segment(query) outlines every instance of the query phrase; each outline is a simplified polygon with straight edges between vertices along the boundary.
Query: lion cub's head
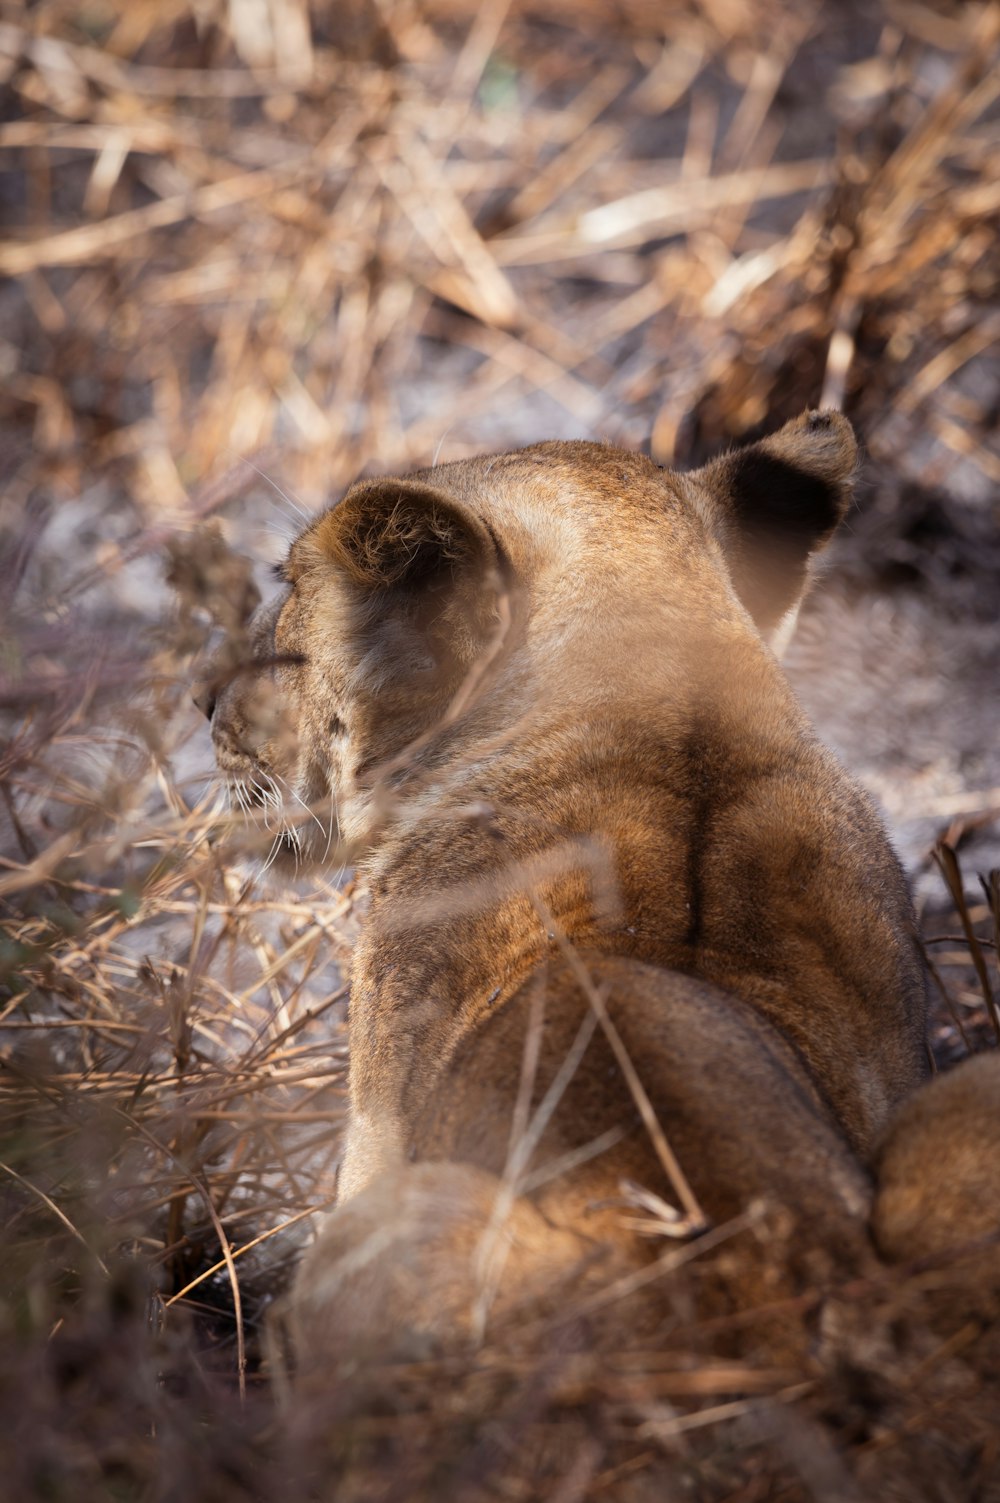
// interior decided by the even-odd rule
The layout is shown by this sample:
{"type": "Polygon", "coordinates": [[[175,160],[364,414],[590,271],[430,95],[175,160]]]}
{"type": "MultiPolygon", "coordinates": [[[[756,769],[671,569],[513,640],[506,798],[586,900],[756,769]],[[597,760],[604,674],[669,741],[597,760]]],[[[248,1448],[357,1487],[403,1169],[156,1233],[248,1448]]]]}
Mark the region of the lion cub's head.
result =
{"type": "Polygon", "coordinates": [[[771,436],[685,475],[659,469],[644,456],[589,442],[545,443],[514,453],[463,461],[405,477],[361,481],[301,533],[279,572],[285,587],[279,598],[258,610],[249,628],[250,659],[221,672],[199,701],[210,715],[217,760],[239,802],[281,814],[284,853],[314,863],[329,854],[337,824],[358,854],[390,814],[457,765],[506,754],[515,766],[537,719],[602,715],[627,697],[637,715],[657,705],[677,714],[707,657],[725,655],[750,638],[767,638],[802,598],[811,556],[829,538],[848,505],[857,448],[848,422],[835,413],[810,412],[771,436]]]}

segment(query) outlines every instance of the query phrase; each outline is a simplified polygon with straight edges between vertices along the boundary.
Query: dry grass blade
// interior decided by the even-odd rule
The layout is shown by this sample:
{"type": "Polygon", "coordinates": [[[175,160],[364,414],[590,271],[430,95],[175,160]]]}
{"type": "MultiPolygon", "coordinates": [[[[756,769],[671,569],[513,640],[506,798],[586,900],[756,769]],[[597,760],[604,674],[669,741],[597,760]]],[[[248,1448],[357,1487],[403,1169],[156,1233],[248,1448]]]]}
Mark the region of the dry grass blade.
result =
{"type": "Polygon", "coordinates": [[[683,1226],[684,1233],[697,1238],[709,1225],[678,1160],[671,1149],[636,1069],[607,1011],[604,997],[594,984],[585,965],[542,898],[536,892],[533,902],[547,931],[554,934],[558,947],[594,1013],[627,1083],[646,1130],[685,1215],[683,1226]]]}
{"type": "Polygon", "coordinates": [[[43,1191],[5,1163],[0,1162],[0,1168],[26,1190],[40,1200],[66,1228],[77,1242],[84,1248],[106,1277],[110,1277],[109,1271],[104,1261],[96,1251],[91,1247],[82,1234],[55,1202],[43,1191]]]}
{"type": "Polygon", "coordinates": [[[972,960],[982,992],[986,1009],[998,1044],[1000,1044],[1000,1011],[990,982],[987,964],[980,941],[975,931],[965,896],[959,860],[956,850],[946,842],[942,841],[935,847],[934,858],[943,876],[961,922],[972,960]]]}
{"type": "Polygon", "coordinates": [[[753,204],[814,190],[827,182],[828,165],[821,161],[780,165],[762,172],[739,172],[642,191],[587,211],[575,223],[523,236],[517,234],[496,243],[495,250],[500,265],[525,265],[593,254],[596,249],[619,249],[642,243],[659,235],[684,233],[700,228],[712,213],[735,204],[753,204]]]}
{"type": "MultiPolygon", "coordinates": [[[[694,1414],[682,1416],[673,1415],[645,1420],[641,1428],[641,1435],[661,1440],[670,1439],[692,1430],[745,1416],[753,1410],[753,1400],[739,1400],[711,1406],[694,1414]]],[[[813,1387],[812,1383],[802,1383],[779,1390],[776,1397],[786,1402],[793,1402],[811,1392],[813,1387]]]]}
{"type": "Polygon", "coordinates": [[[143,1136],[158,1153],[173,1162],[202,1198],[223,1252],[223,1260],[229,1279],[232,1292],[237,1344],[237,1371],[240,1399],[246,1401],[246,1350],[241,1292],[235,1266],[235,1258],[208,1186],[194,1173],[185,1167],[176,1155],[141,1124],[133,1121],[131,1125],[143,1136]]]}
{"type": "MultiPolygon", "coordinates": [[[[241,1246],[230,1251],[229,1256],[203,1270],[180,1289],[164,1301],[164,1308],[169,1309],[171,1305],[179,1302],[201,1284],[225,1267],[228,1273],[236,1260],[274,1236],[286,1230],[305,1218],[316,1214],[315,1209],[307,1208],[255,1237],[241,1246]]],[[[304,1120],[299,1113],[295,1120],[304,1120]]]]}
{"type": "MultiPolygon", "coordinates": [[[[358,476],[579,435],[648,447],[656,462],[694,463],[825,398],[847,412],[868,450],[865,485],[813,618],[807,609],[787,660],[798,690],[883,801],[915,867],[940,817],[986,854],[985,910],[963,897],[957,857],[940,855],[959,924],[918,870],[935,957],[934,1053],[942,1068],[999,1026],[983,921],[1000,943],[996,841],[1000,755],[983,707],[995,703],[996,426],[999,8],[748,0],[495,0],[259,1],[49,0],[0,8],[0,220],[0,1160],[0,1383],[9,1411],[0,1464],[10,1497],[185,1497],[197,1503],[314,1495],[317,1476],[332,1478],[338,1503],[512,1494],[587,1500],[621,1495],[799,1499],[822,1489],[792,1461],[809,1443],[756,1441],[746,1401],[816,1383],[787,1413],[809,1412],[845,1456],[857,1427],[878,1426],[893,1472],[865,1475],[871,1496],[924,1489],[923,1430],[954,1426],[959,1491],[993,1464],[966,1373],[976,1342],[914,1354],[907,1388],[898,1333],[931,1296],[923,1285],[842,1294],[864,1309],[864,1339],[823,1320],[808,1371],[724,1373],[710,1346],[760,1318],[745,1311],[707,1331],[680,1325],[657,1350],[624,1350],[584,1380],[558,1376],[569,1313],[543,1334],[544,1362],[483,1347],[474,1361],[392,1374],[392,1416],[344,1384],[330,1428],[333,1456],[312,1470],[275,1414],[260,1339],[261,1309],[288,1277],[298,1235],[331,1194],[346,1103],[348,1040],[345,981],[366,895],[335,875],[254,889],[245,864],[265,860],[274,832],[216,803],[208,738],[188,700],[222,598],[230,595],[192,529],[211,515],[241,552],[275,564],[299,526],[358,476]],[[526,1483],[511,1460],[568,1431],[572,1455],[526,1483]],[[730,1398],[741,1444],[720,1441],[704,1406],[730,1398]],[[164,583],[166,550],[192,559],[180,599],[164,583]]],[[[610,1133],[552,1163],[528,1164],[540,1122],[525,1108],[513,1137],[507,1187],[530,1192],[618,1140],[610,1133]]],[[[669,1253],[650,1278],[706,1277],[742,1227],[718,1228],[669,1253]]],[[[482,900],[470,891],[418,893],[406,922],[424,923],[482,900]]],[[[691,1225],[701,1213],[652,1118],[646,1123],[691,1225]]],[[[611,889],[602,848],[558,850],[611,889]]],[[[489,662],[463,686],[449,716],[466,714],[492,671],[489,662]]],[[[815,1322],[821,1293],[811,1285],[783,1316],[815,1322]]],[[[582,970],[592,1026],[615,1031],[582,970]]],[[[621,1059],[643,1114],[642,1062],[621,1059]]],[[[327,804],[295,814],[334,829],[327,804]]],[[[637,1217],[663,1214],[635,1191],[637,1217]]]]}
{"type": "Polygon", "coordinates": [[[990,870],[987,876],[980,878],[990,911],[994,928],[993,950],[995,962],[1000,970],[1000,869],[995,868],[990,870]]]}
{"type": "Polygon", "coordinates": [[[113,254],[127,241],[177,223],[181,220],[235,207],[252,198],[274,192],[307,175],[310,165],[297,158],[282,169],[245,173],[188,194],[178,194],[144,208],[125,212],[115,217],[23,244],[0,243],[0,275],[15,276],[44,267],[65,266],[94,261],[113,254]]]}

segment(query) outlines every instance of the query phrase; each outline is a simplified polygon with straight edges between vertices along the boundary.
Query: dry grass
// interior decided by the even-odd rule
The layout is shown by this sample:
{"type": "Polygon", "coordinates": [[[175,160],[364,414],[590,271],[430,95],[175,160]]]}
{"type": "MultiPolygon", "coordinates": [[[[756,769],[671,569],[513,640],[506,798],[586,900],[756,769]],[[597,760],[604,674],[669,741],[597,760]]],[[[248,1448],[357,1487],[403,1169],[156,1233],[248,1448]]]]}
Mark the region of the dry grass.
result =
{"type": "MultiPolygon", "coordinates": [[[[486,1349],[465,1365],[395,1373],[391,1399],[358,1388],[335,1396],[329,1455],[297,1450],[293,1423],[276,1421],[260,1360],[259,1315],[332,1183],[347,1067],[342,974],[358,919],[351,885],[297,883],[270,897],[244,879],[238,854],[269,840],[219,810],[188,685],[223,602],[250,588],[241,566],[194,528],[214,516],[232,539],[267,560],[307,512],[365,470],[399,469],[545,436],[596,433],[686,462],[821,400],[844,405],[865,438],[877,490],[842,566],[849,589],[873,578],[940,593],[983,626],[990,611],[961,593],[998,555],[995,511],[1000,183],[998,7],[657,0],[340,0],[39,0],[0,0],[0,278],[4,496],[0,530],[0,788],[5,832],[0,874],[0,1388],[8,1423],[0,1454],[9,1499],[464,1498],[770,1498],[886,1496],[897,1472],[915,1496],[970,1496],[996,1468],[996,1439],[974,1405],[998,1365],[979,1313],[949,1338],[895,1341],[928,1282],[841,1290],[837,1330],[809,1371],[774,1372],[713,1356],[713,1333],[676,1331],[668,1352],[623,1352],[602,1366],[553,1348],[529,1363],[486,1349]],[[923,554],[902,548],[909,520],[932,492],[952,532],[923,554]],[[925,1437],[941,1433],[955,1465],[938,1490],[925,1437]],[[519,1488],[509,1458],[515,1447],[537,1452],[537,1477],[519,1488]]],[[[951,1009],[937,1018],[935,1048],[943,1061],[984,1040],[996,1003],[997,880],[974,902],[944,857],[959,916],[931,915],[931,946],[951,1009]]],[[[961,791],[950,843],[995,815],[1000,792],[987,781],[961,791]]]]}

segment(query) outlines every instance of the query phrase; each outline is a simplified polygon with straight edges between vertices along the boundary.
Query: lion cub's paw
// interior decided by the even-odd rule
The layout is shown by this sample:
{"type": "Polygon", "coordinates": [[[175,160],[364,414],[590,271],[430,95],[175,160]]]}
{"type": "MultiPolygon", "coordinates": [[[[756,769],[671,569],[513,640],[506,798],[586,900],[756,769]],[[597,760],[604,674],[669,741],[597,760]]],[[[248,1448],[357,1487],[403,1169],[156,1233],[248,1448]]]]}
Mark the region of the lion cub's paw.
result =
{"type": "Polygon", "coordinates": [[[525,1199],[508,1200],[499,1179],[470,1165],[430,1161],[388,1172],[331,1213],[303,1261],[290,1298],[289,1318],[300,1375],[328,1373],[341,1357],[351,1362],[423,1360],[442,1348],[467,1346],[481,1339],[488,1323],[511,1316],[536,1316],[588,1282],[596,1261],[594,1244],[569,1229],[554,1226],[525,1199]]]}
{"type": "Polygon", "coordinates": [[[914,1092],[893,1117],[876,1153],[878,1187],[872,1225],[879,1251],[890,1261],[912,1261],[945,1253],[987,1240],[984,1257],[977,1259],[978,1277],[985,1271],[1000,1282],[1000,1051],[990,1050],[963,1062],[914,1092]]]}

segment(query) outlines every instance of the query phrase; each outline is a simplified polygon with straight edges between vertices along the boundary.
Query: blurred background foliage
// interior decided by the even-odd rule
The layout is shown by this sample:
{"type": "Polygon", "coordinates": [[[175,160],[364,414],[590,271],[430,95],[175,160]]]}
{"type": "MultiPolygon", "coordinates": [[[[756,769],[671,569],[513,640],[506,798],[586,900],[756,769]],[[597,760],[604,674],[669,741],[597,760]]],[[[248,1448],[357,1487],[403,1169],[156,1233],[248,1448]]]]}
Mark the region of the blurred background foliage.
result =
{"type": "MultiPolygon", "coordinates": [[[[303,518],[357,477],[555,437],[594,437],[646,448],[659,463],[689,464],[823,401],[846,409],[867,450],[858,504],[790,649],[788,670],[823,732],[882,800],[915,882],[942,989],[933,1046],[944,1063],[987,1037],[993,916],[974,874],[995,864],[1000,781],[997,693],[1000,6],[881,0],[56,0],[0,0],[0,1150],[2,1476],[9,1499],[296,1497],[324,1492],[274,1416],[258,1321],[316,1207],[331,1193],[347,1058],[343,978],[364,894],[335,878],[256,889],[239,855],[268,849],[269,831],[240,829],[217,802],[207,735],[187,697],[202,651],[248,571],[278,559],[303,518]],[[962,852],[947,889],[929,856],[939,839],[962,852]]],[[[772,1497],[827,1496],[803,1460],[825,1424],[874,1487],[883,1451],[863,1425],[880,1358],[859,1348],[851,1356],[868,1385],[846,1392],[824,1371],[805,1397],[786,1374],[720,1376],[695,1353],[696,1380],[590,1375],[584,1391],[552,1381],[527,1418],[511,1376],[485,1356],[461,1400],[429,1410],[427,1373],[401,1386],[390,1441],[357,1394],[338,1398],[337,1497],[513,1496],[503,1454],[475,1419],[488,1411],[507,1439],[566,1404],[590,1418],[560,1497],[772,1497]]],[[[911,1373],[885,1423],[898,1461],[929,1403],[944,1426],[954,1414],[911,1373]]],[[[965,1401],[962,1462],[973,1477],[987,1452],[965,1401]]]]}

